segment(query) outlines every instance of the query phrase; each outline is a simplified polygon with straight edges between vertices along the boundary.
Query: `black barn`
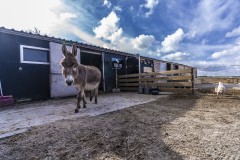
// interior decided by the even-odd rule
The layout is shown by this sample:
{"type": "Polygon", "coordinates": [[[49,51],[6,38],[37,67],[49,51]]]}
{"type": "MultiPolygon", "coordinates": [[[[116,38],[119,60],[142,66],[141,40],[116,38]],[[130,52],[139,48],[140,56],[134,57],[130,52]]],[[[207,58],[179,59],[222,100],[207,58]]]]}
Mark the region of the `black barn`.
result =
{"type": "MultiPolygon", "coordinates": [[[[169,62],[154,59],[119,51],[104,48],[82,43],[70,41],[63,39],[34,34],[1,27],[0,30],[0,78],[4,95],[13,95],[15,100],[38,99],[45,99],[57,97],[71,96],[76,94],[76,89],[73,87],[67,87],[61,74],[61,70],[60,61],[62,57],[61,50],[62,43],[66,43],[70,49],[72,43],[76,43],[78,47],[78,58],[79,62],[85,65],[93,65],[99,68],[102,72],[102,80],[100,88],[103,92],[112,92],[112,89],[115,88],[115,69],[113,64],[116,62],[120,63],[118,71],[118,75],[151,71],[155,71],[176,69],[176,64],[169,62]]],[[[177,64],[177,66],[190,67],[183,65],[177,64]]]]}

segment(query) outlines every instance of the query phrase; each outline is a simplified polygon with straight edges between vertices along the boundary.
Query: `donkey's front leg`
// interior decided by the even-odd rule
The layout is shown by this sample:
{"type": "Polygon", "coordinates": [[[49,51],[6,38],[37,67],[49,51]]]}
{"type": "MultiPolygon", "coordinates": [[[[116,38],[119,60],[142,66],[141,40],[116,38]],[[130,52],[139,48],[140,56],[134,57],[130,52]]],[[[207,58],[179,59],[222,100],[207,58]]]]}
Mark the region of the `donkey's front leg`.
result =
{"type": "Polygon", "coordinates": [[[81,100],[81,91],[79,91],[77,95],[77,106],[75,110],[75,113],[78,113],[80,108],[81,108],[80,104],[81,100]]]}

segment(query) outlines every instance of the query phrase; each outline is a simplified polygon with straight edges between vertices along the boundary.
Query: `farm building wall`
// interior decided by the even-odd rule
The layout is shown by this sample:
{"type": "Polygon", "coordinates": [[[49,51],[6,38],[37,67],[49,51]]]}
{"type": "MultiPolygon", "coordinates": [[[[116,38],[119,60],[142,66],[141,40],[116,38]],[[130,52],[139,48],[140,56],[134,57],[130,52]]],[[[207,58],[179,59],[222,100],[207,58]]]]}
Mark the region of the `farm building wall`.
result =
{"type": "Polygon", "coordinates": [[[160,66],[161,62],[156,60],[154,60],[154,72],[160,72],[160,66]]]}
{"type": "Polygon", "coordinates": [[[148,72],[153,72],[154,70],[154,61],[147,58],[141,58],[140,65],[140,71],[141,73],[148,72]]]}
{"type": "Polygon", "coordinates": [[[2,83],[2,87],[4,95],[13,95],[14,99],[22,99],[29,98],[33,99],[44,98],[49,98],[49,77],[48,79],[49,71],[49,64],[43,64],[25,63],[20,61],[21,58],[20,53],[21,45],[39,47],[48,49],[50,44],[46,41],[14,35],[0,32],[0,65],[1,63],[0,72],[0,79],[2,83]]]}
{"type": "Polygon", "coordinates": [[[160,65],[160,71],[166,71],[167,69],[167,63],[163,62],[161,62],[160,65]]]}

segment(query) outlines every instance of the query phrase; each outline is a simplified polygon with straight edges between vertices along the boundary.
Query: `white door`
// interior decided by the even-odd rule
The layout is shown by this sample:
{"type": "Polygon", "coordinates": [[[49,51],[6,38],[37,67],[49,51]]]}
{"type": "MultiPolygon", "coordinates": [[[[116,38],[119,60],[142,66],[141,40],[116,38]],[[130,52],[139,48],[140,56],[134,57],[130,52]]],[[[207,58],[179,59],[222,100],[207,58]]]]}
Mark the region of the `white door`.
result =
{"type": "MultiPolygon", "coordinates": [[[[77,94],[77,89],[73,86],[67,86],[64,79],[62,75],[62,68],[60,64],[61,61],[63,57],[62,52],[62,44],[51,42],[49,43],[50,53],[50,94],[51,98],[58,97],[72,96],[77,94]]],[[[78,63],[80,60],[80,50],[78,47],[77,54],[78,63]]],[[[67,49],[71,51],[72,49],[72,47],[71,46],[67,46],[67,49]]]]}

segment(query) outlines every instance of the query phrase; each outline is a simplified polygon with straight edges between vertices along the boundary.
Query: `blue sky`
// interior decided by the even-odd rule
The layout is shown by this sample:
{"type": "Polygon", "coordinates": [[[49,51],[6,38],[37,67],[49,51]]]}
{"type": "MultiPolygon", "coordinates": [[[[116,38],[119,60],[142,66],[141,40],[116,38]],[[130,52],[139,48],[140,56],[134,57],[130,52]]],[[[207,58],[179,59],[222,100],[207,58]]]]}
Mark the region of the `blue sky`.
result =
{"type": "Polygon", "coordinates": [[[40,30],[42,34],[83,42],[99,46],[142,55],[164,60],[180,63],[197,67],[199,75],[218,76],[240,76],[240,0],[234,0],[159,0],[76,0],[0,0],[0,25],[9,28],[13,28],[17,30],[29,30],[36,27],[40,30]]]}

